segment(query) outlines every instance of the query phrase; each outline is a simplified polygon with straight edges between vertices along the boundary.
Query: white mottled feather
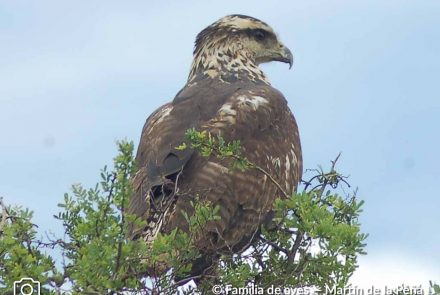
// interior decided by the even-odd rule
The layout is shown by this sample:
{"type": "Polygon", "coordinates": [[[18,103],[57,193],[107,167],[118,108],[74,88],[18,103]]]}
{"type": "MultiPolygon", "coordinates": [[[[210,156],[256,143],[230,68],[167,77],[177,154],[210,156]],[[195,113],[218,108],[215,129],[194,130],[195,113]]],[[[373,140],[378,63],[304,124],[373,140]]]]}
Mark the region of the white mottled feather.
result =
{"type": "Polygon", "coordinates": [[[253,110],[257,110],[260,106],[270,103],[269,102],[266,98],[259,96],[246,96],[242,95],[235,98],[239,101],[239,105],[241,106],[245,105],[246,106],[250,106],[253,110]]]}
{"type": "Polygon", "coordinates": [[[162,122],[171,112],[173,108],[174,107],[170,106],[168,107],[163,109],[158,115],[159,116],[155,124],[158,124],[162,122]]]}
{"type": "Polygon", "coordinates": [[[236,110],[232,109],[232,105],[230,103],[226,103],[221,107],[219,111],[221,115],[230,115],[235,116],[237,114],[236,110]]]}

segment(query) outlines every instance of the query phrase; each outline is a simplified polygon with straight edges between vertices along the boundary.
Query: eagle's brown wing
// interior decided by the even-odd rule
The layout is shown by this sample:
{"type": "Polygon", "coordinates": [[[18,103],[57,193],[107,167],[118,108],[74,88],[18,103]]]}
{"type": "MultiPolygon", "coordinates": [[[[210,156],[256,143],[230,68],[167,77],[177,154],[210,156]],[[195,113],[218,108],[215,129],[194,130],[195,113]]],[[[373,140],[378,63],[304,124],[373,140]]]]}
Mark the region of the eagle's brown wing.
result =
{"type": "MultiPolygon", "coordinates": [[[[184,150],[175,149],[185,141],[185,132],[191,128],[197,128],[202,123],[213,117],[218,109],[230,94],[237,90],[237,86],[222,87],[202,80],[199,84],[183,88],[178,94],[172,103],[165,104],[158,109],[147,119],[143,129],[136,157],[136,163],[138,170],[133,180],[134,194],[130,201],[128,213],[136,215],[149,222],[152,218],[151,209],[152,202],[161,197],[164,185],[171,185],[176,175],[186,165],[193,155],[193,150],[189,148],[184,150]]],[[[134,237],[140,234],[145,229],[129,226],[129,236],[134,237]]]]}
{"type": "MultiPolygon", "coordinates": [[[[141,217],[145,220],[148,220],[150,207],[148,197],[151,193],[152,188],[156,186],[162,185],[167,177],[181,170],[191,157],[193,152],[191,149],[181,150],[174,149],[182,143],[182,139],[171,135],[176,132],[177,122],[170,114],[173,109],[173,105],[169,103],[162,106],[158,109],[147,119],[143,129],[141,138],[136,157],[136,163],[138,170],[133,180],[133,186],[135,194],[130,201],[129,209],[129,213],[141,217]]],[[[132,236],[138,234],[141,229],[135,228],[129,228],[132,236]]]]}
{"type": "Polygon", "coordinates": [[[142,229],[136,228],[132,229],[132,236],[141,235],[150,240],[159,232],[168,232],[176,227],[188,231],[188,226],[182,211],[192,214],[190,201],[198,197],[220,207],[220,220],[208,224],[196,242],[199,249],[206,253],[229,251],[236,252],[245,249],[260,225],[267,217],[272,208],[275,197],[284,195],[279,191],[278,184],[288,195],[294,192],[302,174],[301,150],[297,125],[284,97],[279,91],[267,85],[237,83],[232,86],[221,82],[184,88],[171,104],[166,104],[156,111],[147,121],[143,130],[136,159],[139,170],[134,179],[135,194],[131,201],[129,212],[142,217],[148,222],[148,226],[142,229]],[[230,159],[221,160],[213,156],[205,158],[189,149],[179,151],[174,148],[184,142],[185,131],[191,127],[223,136],[226,141],[240,140],[244,156],[267,172],[278,185],[273,182],[267,175],[255,169],[244,171],[230,169],[230,159]]]}

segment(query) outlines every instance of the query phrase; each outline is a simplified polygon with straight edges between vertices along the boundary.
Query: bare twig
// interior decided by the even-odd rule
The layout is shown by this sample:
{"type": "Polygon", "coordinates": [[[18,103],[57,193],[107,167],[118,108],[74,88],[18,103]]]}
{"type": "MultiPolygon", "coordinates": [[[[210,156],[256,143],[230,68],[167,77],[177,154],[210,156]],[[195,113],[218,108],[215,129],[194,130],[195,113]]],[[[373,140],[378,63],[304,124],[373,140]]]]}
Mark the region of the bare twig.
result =
{"type": "Polygon", "coordinates": [[[271,181],[278,189],[283,195],[283,197],[287,199],[290,197],[276,180],[265,170],[259,166],[255,164],[248,162],[251,164],[251,168],[253,168],[261,172],[268,177],[271,181]]]}
{"type": "Polygon", "coordinates": [[[287,255],[289,255],[289,250],[282,247],[271,241],[264,238],[265,237],[259,236],[260,240],[264,242],[265,243],[266,243],[278,251],[282,252],[287,255]]]}
{"type": "Polygon", "coordinates": [[[304,236],[305,235],[301,232],[299,230],[295,240],[294,244],[288,254],[288,261],[292,263],[293,263],[297,252],[301,244],[302,240],[304,236]]]}

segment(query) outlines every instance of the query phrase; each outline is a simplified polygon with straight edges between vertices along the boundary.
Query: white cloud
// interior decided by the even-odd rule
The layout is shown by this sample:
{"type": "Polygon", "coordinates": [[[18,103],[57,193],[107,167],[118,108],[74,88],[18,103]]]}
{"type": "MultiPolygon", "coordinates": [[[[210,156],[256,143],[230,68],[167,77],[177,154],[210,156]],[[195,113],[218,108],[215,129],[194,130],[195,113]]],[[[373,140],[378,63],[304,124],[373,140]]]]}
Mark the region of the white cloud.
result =
{"type": "Polygon", "coordinates": [[[366,290],[374,286],[375,289],[383,290],[392,288],[396,288],[403,285],[408,286],[422,286],[426,291],[429,286],[429,280],[439,282],[440,278],[440,266],[435,264],[427,258],[423,259],[419,254],[414,255],[397,251],[394,249],[378,253],[371,253],[362,257],[359,262],[359,267],[355,272],[350,282],[356,287],[366,290]]]}

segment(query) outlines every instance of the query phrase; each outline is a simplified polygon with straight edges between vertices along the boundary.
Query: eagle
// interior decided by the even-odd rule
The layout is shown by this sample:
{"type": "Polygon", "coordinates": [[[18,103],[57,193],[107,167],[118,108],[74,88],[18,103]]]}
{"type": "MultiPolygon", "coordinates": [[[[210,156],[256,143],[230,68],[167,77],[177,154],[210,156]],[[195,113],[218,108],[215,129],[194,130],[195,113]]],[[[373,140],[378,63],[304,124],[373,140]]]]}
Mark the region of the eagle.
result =
{"type": "Polygon", "coordinates": [[[272,209],[275,199],[295,192],[302,175],[302,156],[298,126],[283,94],[271,85],[259,65],[271,61],[281,61],[292,66],[293,58],[291,51],[281,42],[271,27],[261,20],[248,16],[236,14],[225,16],[202,30],[196,37],[193,59],[186,85],[179,91],[172,101],[160,107],[149,116],[143,128],[135,160],[138,170],[133,179],[134,192],[127,212],[147,221],[145,227],[133,226],[128,231],[132,239],[143,238],[146,243],[152,243],[159,233],[169,233],[175,229],[189,232],[187,217],[194,213],[194,202],[207,201],[218,208],[218,219],[209,221],[194,242],[201,255],[193,264],[192,275],[201,274],[212,265],[216,258],[225,253],[240,253],[251,245],[262,224],[269,224],[273,215],[272,209]],[[214,156],[205,157],[192,148],[177,148],[187,141],[185,133],[192,128],[216,137],[220,136],[227,142],[239,140],[242,155],[260,169],[243,170],[230,168],[231,160],[214,156]]]}

